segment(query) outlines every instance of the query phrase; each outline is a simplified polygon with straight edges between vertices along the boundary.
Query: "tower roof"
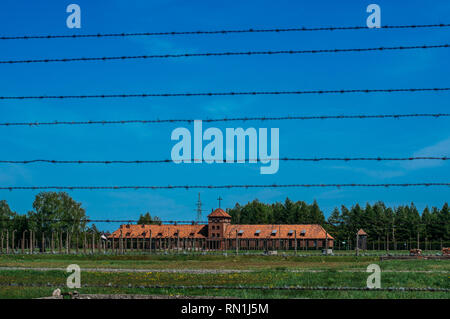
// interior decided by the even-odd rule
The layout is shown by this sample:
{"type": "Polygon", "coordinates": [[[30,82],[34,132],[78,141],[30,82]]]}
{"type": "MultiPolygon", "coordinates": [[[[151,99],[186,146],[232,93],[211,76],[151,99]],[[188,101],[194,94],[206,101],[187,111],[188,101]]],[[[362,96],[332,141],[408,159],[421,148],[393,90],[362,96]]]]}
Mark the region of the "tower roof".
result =
{"type": "Polygon", "coordinates": [[[357,235],[367,235],[367,233],[362,229],[360,229],[357,233],[357,235]]]}
{"type": "Polygon", "coordinates": [[[217,208],[217,209],[213,211],[213,212],[208,215],[208,218],[213,217],[232,218],[231,217],[231,216],[222,209],[221,208],[217,208]]]}

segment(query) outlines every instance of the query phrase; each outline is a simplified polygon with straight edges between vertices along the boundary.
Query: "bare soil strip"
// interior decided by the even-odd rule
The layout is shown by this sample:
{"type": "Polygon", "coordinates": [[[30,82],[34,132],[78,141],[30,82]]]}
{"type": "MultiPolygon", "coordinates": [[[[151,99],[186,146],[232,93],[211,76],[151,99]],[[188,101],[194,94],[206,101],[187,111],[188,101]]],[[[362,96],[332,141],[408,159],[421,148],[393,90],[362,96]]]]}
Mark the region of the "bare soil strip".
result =
{"type": "MultiPolygon", "coordinates": [[[[123,273],[178,273],[201,274],[218,274],[241,273],[258,272],[258,270],[227,269],[144,269],[122,268],[82,268],[82,271],[88,272],[123,273]]],[[[42,271],[66,271],[66,268],[56,267],[0,267],[0,271],[4,270],[9,271],[21,271],[25,270],[42,271]]],[[[386,273],[450,273],[450,271],[430,270],[382,270],[386,273]]],[[[306,273],[312,273],[327,272],[327,270],[301,269],[287,269],[281,271],[299,273],[303,272],[306,273]]],[[[335,270],[338,272],[366,272],[366,269],[349,269],[347,270],[335,270]]]]}

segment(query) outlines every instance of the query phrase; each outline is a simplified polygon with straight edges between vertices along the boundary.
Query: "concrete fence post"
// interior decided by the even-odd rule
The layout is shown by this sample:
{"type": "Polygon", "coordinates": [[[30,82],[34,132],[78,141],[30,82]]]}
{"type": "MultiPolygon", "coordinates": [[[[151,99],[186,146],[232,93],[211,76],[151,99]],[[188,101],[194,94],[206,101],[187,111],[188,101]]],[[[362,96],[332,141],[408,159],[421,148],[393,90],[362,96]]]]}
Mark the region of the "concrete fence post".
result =
{"type": "Polygon", "coordinates": [[[91,254],[94,254],[95,253],[94,249],[95,241],[95,232],[92,232],[92,241],[91,254]]]}
{"type": "Polygon", "coordinates": [[[25,250],[25,242],[26,238],[25,240],[25,235],[27,231],[28,230],[24,230],[23,233],[22,240],[22,244],[21,242],[22,246],[21,248],[22,254],[24,254],[25,250]]]}
{"type": "Polygon", "coordinates": [[[45,253],[45,236],[44,232],[42,232],[41,237],[41,253],[45,253]]]}
{"type": "Polygon", "coordinates": [[[294,247],[295,251],[294,249],[294,255],[297,255],[297,234],[295,229],[294,234],[295,238],[294,247]]]}
{"type": "Polygon", "coordinates": [[[55,235],[54,237],[54,231],[52,231],[51,236],[51,241],[50,245],[51,253],[54,254],[55,254],[55,250],[54,239],[55,235]]]}
{"type": "Polygon", "coordinates": [[[87,251],[86,250],[87,240],[86,235],[86,231],[84,231],[83,246],[83,252],[86,256],[87,251]]]}
{"type": "Polygon", "coordinates": [[[3,253],[4,241],[4,232],[2,229],[1,236],[0,243],[1,241],[0,253],[4,254],[3,253]]]}
{"type": "Polygon", "coordinates": [[[66,236],[65,240],[66,238],[65,243],[66,241],[65,250],[66,254],[69,254],[69,233],[70,232],[66,231],[66,236]]]}
{"type": "Polygon", "coordinates": [[[6,254],[9,254],[9,230],[6,230],[6,254]]]}
{"type": "Polygon", "coordinates": [[[359,233],[357,233],[356,238],[356,256],[359,256],[359,233]]]}
{"type": "Polygon", "coordinates": [[[34,233],[31,229],[30,231],[30,254],[33,254],[34,244],[34,238],[33,233],[34,233]]]}
{"type": "Polygon", "coordinates": [[[236,229],[236,255],[238,255],[239,251],[239,247],[238,236],[238,232],[236,229]]]}
{"type": "Polygon", "coordinates": [[[12,233],[12,251],[14,255],[15,253],[15,234],[17,231],[18,230],[13,230],[12,233]]]}
{"type": "Polygon", "coordinates": [[[59,254],[62,254],[63,244],[63,232],[61,229],[59,232],[59,244],[58,246],[59,254]]]}
{"type": "Polygon", "coordinates": [[[149,234],[149,252],[152,253],[152,232],[150,229],[149,234]]]}
{"type": "Polygon", "coordinates": [[[119,254],[123,254],[124,253],[124,249],[123,236],[122,230],[120,230],[119,245],[119,254]]]}
{"type": "Polygon", "coordinates": [[[75,243],[76,247],[76,252],[77,256],[79,253],[79,233],[77,230],[76,237],[76,245],[75,243]]]}

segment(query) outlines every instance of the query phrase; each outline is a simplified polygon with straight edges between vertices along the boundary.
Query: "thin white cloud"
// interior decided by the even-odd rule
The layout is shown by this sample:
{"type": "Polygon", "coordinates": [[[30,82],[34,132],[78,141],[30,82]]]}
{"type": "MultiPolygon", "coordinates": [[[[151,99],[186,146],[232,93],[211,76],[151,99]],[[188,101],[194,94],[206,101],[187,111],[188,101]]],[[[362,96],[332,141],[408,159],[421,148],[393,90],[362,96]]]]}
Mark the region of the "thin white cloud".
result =
{"type": "MultiPolygon", "coordinates": [[[[419,150],[412,154],[415,157],[437,157],[450,156],[450,138],[441,141],[437,143],[419,150]]],[[[404,168],[411,170],[433,167],[438,167],[443,165],[446,163],[442,160],[416,160],[409,162],[403,164],[404,168]]]]}
{"type": "Polygon", "coordinates": [[[342,166],[333,166],[332,169],[335,169],[346,170],[354,172],[358,174],[362,174],[375,178],[384,179],[397,177],[405,175],[405,172],[398,170],[375,169],[369,169],[360,167],[342,166]]]}

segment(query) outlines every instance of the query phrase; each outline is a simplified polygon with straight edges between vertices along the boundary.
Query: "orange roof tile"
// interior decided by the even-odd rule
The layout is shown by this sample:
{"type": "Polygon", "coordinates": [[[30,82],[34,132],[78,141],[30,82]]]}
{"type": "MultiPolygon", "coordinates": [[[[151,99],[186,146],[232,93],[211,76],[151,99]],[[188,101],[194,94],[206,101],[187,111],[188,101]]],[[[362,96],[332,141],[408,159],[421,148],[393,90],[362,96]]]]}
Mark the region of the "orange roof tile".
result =
{"type": "Polygon", "coordinates": [[[215,209],[212,213],[207,216],[208,218],[213,217],[220,217],[231,218],[231,216],[222,209],[220,208],[215,209]]]}
{"type": "MultiPolygon", "coordinates": [[[[260,238],[263,239],[271,238],[278,239],[292,239],[296,237],[299,239],[323,239],[327,238],[331,240],[335,239],[331,235],[326,233],[325,229],[319,225],[236,225],[226,224],[224,230],[225,238],[235,238],[237,231],[239,238],[256,239],[260,238]]],[[[208,225],[121,225],[120,228],[112,233],[108,238],[120,238],[121,232],[123,238],[150,238],[150,234],[152,238],[208,238],[208,225]]]]}
{"type": "Polygon", "coordinates": [[[238,237],[251,239],[264,238],[288,239],[297,237],[297,239],[325,239],[326,237],[331,240],[334,239],[331,235],[327,233],[323,227],[319,225],[227,225],[225,232],[225,236],[228,238],[236,238],[236,232],[238,232],[238,237]],[[242,234],[239,235],[240,230],[242,234]]]}
{"type": "Polygon", "coordinates": [[[121,232],[123,238],[150,238],[150,234],[152,238],[168,238],[166,237],[175,238],[206,238],[208,232],[207,225],[121,225],[119,229],[113,232],[110,236],[110,238],[120,238],[121,232]]]}

